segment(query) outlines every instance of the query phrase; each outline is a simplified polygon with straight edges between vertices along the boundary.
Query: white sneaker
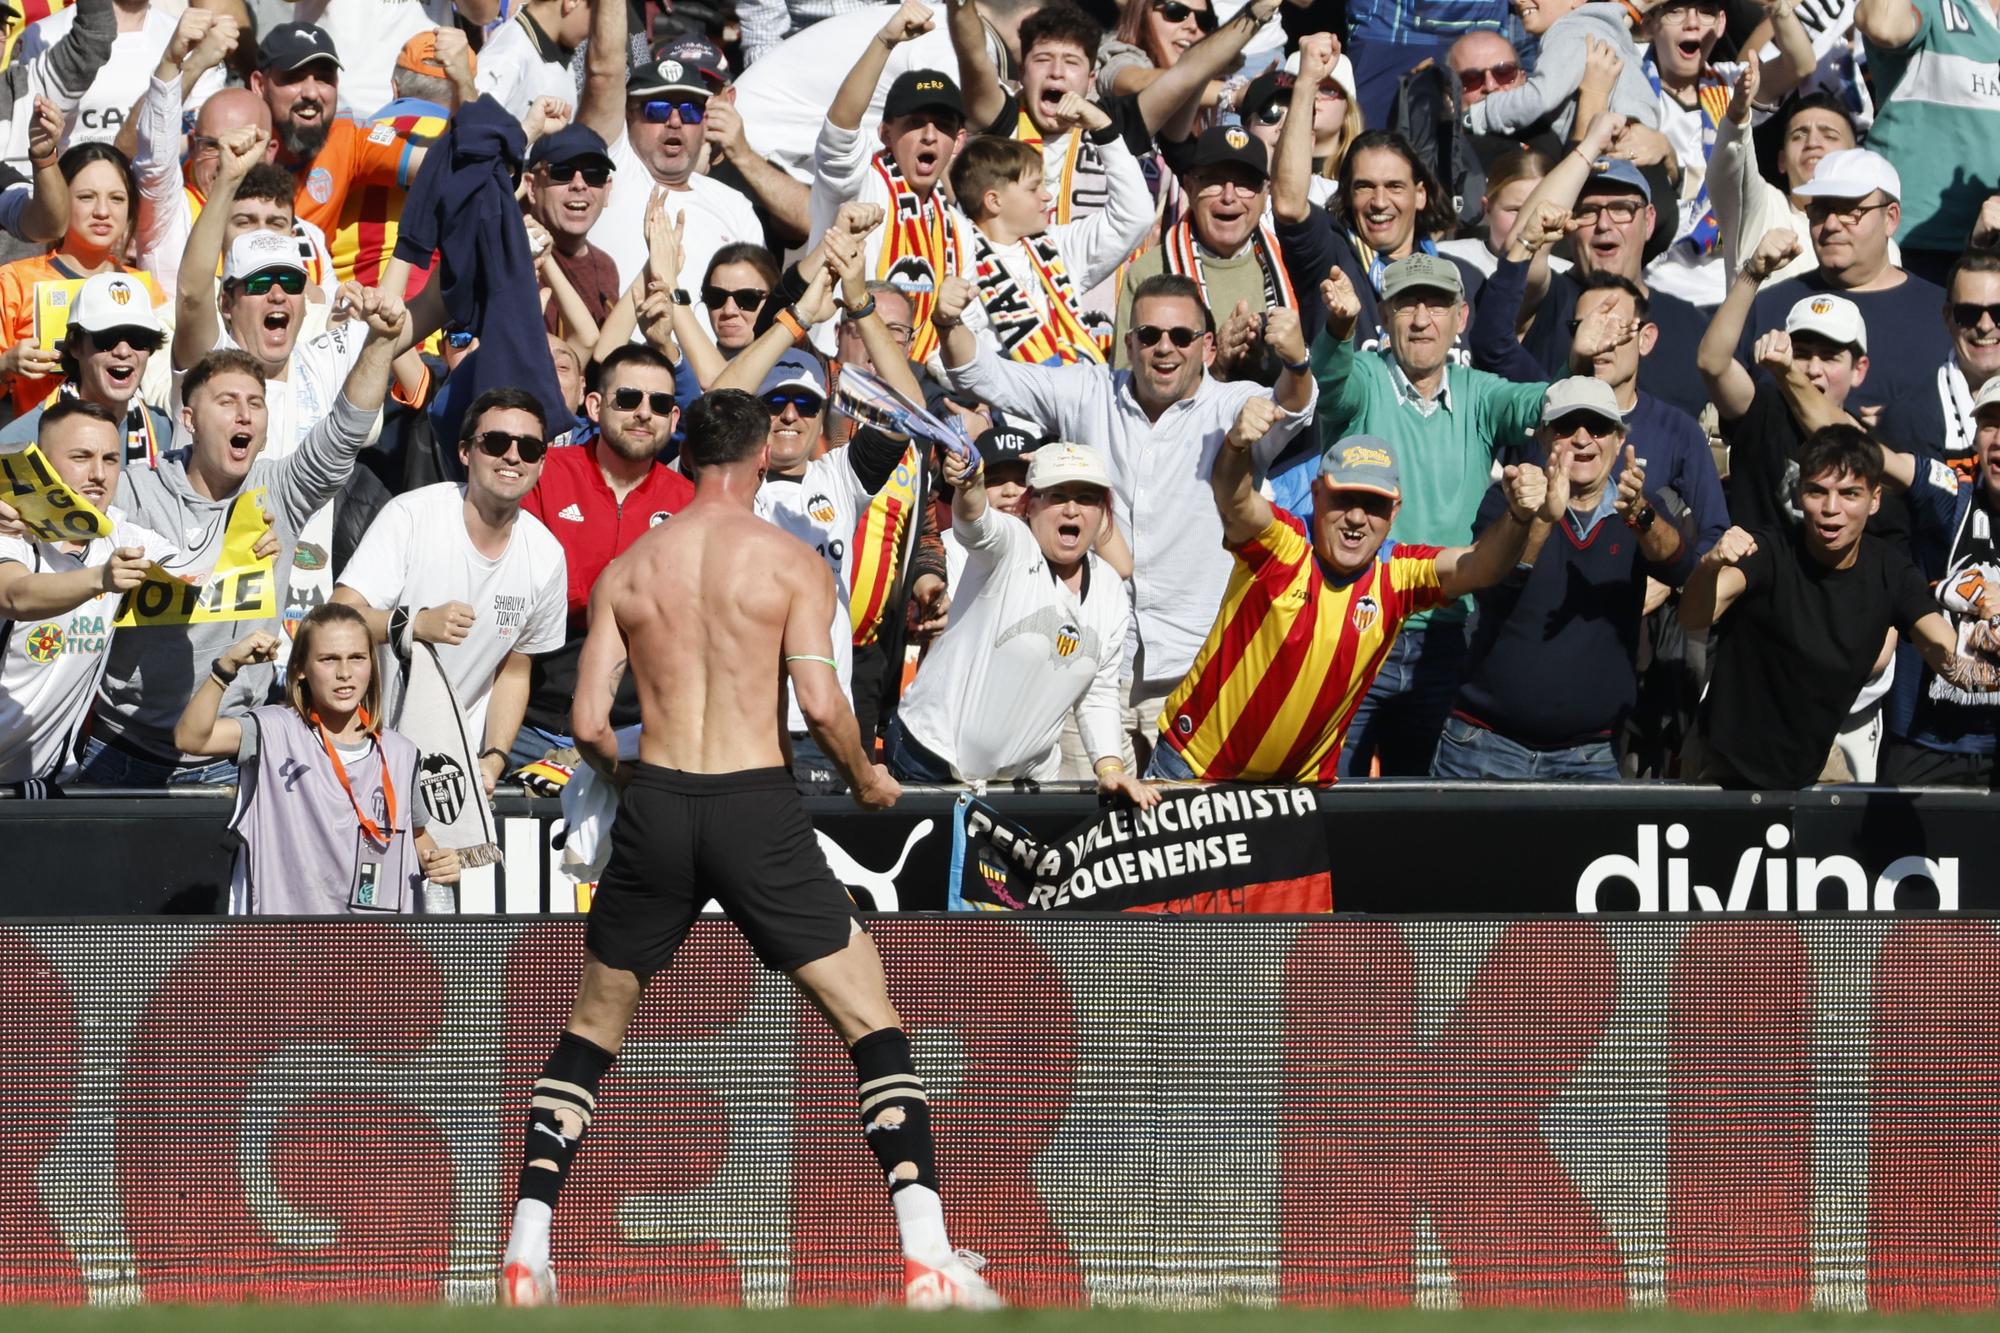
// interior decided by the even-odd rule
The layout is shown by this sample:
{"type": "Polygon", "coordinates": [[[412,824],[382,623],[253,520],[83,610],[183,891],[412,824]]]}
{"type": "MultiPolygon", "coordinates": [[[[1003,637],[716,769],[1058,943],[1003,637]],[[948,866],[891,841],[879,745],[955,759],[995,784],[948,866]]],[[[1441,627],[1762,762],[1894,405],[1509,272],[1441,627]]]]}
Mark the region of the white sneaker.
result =
{"type": "Polygon", "coordinates": [[[970,1251],[959,1248],[944,1264],[935,1267],[906,1259],[906,1303],[910,1308],[925,1310],[956,1308],[987,1310],[1003,1308],[1004,1303],[979,1274],[987,1261],[970,1251]]]}
{"type": "Polygon", "coordinates": [[[510,1307],[529,1307],[552,1306],[557,1305],[557,1288],[552,1266],[545,1264],[538,1268],[516,1260],[505,1265],[499,1280],[499,1304],[510,1307]]]}

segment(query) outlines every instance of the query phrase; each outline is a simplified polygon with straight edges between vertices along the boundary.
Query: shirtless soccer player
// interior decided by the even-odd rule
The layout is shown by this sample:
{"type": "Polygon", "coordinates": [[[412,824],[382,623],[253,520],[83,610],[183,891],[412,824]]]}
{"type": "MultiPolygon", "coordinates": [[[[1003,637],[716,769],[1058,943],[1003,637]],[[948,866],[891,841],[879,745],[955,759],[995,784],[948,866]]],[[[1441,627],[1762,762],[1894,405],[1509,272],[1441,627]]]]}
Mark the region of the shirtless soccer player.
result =
{"type": "Polygon", "coordinates": [[[836,586],[815,551],[756,515],[752,507],[767,464],[768,409],[745,392],[719,389],[696,401],[685,414],[686,451],[699,476],[695,498],[674,519],[642,536],[601,575],[591,596],[589,633],[580,656],[572,720],[576,743],[591,766],[624,788],[609,861],[589,913],[583,974],[570,1021],[533,1088],[517,1207],[500,1283],[503,1304],[543,1304],[555,1298],[548,1243],[552,1209],[593,1113],[597,1086],[617,1053],[646,983],[671,960],[705,901],[716,899],[767,967],[790,974],[848,1046],[857,1069],[862,1129],[884,1172],[900,1231],[910,1305],[992,1307],[1000,1302],[977,1273],[977,1258],[951,1249],[937,1189],[926,1094],[887,992],[880,957],[828,867],[797,795],[782,727],[786,675],[812,735],[864,808],[887,809],[901,792],[884,767],[869,763],[835,672],[830,635],[836,586]],[[620,764],[609,716],[616,685],[627,669],[634,675],[643,719],[638,763],[620,764]]]}

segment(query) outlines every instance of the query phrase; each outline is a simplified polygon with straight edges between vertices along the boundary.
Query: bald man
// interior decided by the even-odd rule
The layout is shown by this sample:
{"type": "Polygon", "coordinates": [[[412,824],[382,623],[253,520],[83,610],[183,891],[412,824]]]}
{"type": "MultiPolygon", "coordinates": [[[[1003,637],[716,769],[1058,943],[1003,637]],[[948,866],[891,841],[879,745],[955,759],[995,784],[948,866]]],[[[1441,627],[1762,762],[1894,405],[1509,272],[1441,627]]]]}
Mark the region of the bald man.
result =
{"type": "Polygon", "coordinates": [[[259,125],[268,136],[273,122],[262,98],[244,88],[222,88],[203,102],[188,140],[185,176],[181,159],[182,83],[172,47],[156,70],[139,110],[138,152],[134,163],[140,186],[139,265],[152,273],[164,291],[175,291],[179,264],[192,223],[213,183],[218,164],[217,139],[229,130],[244,125],[259,125]]]}
{"type": "Polygon", "coordinates": [[[1498,32],[1476,29],[1457,39],[1447,51],[1446,63],[1460,82],[1464,106],[1469,108],[1485,98],[1491,92],[1519,86],[1527,76],[1518,53],[1509,40],[1498,32]]]}

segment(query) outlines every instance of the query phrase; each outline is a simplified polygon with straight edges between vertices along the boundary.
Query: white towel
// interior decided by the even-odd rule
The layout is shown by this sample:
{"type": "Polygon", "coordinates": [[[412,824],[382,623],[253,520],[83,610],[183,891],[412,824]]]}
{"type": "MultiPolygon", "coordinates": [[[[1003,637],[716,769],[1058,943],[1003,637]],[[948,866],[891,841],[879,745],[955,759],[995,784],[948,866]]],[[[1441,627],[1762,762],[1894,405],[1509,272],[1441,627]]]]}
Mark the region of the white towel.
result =
{"type": "Polygon", "coordinates": [[[439,847],[457,850],[462,865],[483,866],[500,861],[494,818],[484,790],[474,742],[467,733],[465,719],[431,644],[414,643],[408,661],[405,687],[390,725],[417,744],[420,754],[418,785],[429,821],[426,828],[439,847]]]}
{"type": "MultiPolygon", "coordinates": [[[[619,789],[602,778],[588,763],[583,763],[562,790],[560,798],[565,829],[562,862],[565,871],[581,883],[592,883],[601,877],[611,854],[611,831],[616,818],[620,797],[619,789]]],[[[634,725],[617,733],[619,759],[622,763],[637,759],[640,728],[634,725]]]]}

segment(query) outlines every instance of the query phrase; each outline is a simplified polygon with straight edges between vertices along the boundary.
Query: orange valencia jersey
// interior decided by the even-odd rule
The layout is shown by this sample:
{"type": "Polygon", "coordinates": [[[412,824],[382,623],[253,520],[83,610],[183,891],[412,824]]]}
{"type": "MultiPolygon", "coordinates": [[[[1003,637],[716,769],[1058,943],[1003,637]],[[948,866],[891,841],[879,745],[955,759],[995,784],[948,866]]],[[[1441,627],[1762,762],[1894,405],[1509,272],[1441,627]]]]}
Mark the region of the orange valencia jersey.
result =
{"type": "Polygon", "coordinates": [[[402,196],[414,174],[411,160],[418,146],[398,133],[395,124],[386,122],[365,126],[344,118],[331,121],[327,142],[300,179],[294,202],[296,216],[317,225],[331,240],[337,280],[353,278],[353,257],[359,245],[343,259],[340,231],[350,225],[346,214],[352,198],[374,196],[382,210],[390,207],[389,195],[394,195],[393,206],[399,212],[402,196]]]}
{"type": "MultiPolygon", "coordinates": [[[[328,233],[334,269],[341,280],[351,279],[375,287],[393,254],[408,183],[415,175],[399,165],[397,178],[393,183],[357,182],[349,192],[340,215],[338,229],[328,233]]],[[[371,135],[379,135],[383,126],[388,125],[407,156],[408,147],[427,147],[443,136],[450,124],[446,117],[424,114],[379,116],[372,124],[371,135]]],[[[428,266],[413,270],[407,295],[420,291],[429,270],[428,266]]]]}
{"type": "Polygon", "coordinates": [[[1334,782],[1345,731],[1407,616],[1445,602],[1436,567],[1437,546],[1401,546],[1344,584],[1328,581],[1299,518],[1278,510],[1273,520],[1256,538],[1232,549],[1237,559],[1218,616],[1189,674],[1168,700],[1160,719],[1161,733],[1201,779],[1327,784],[1334,782]]]}

